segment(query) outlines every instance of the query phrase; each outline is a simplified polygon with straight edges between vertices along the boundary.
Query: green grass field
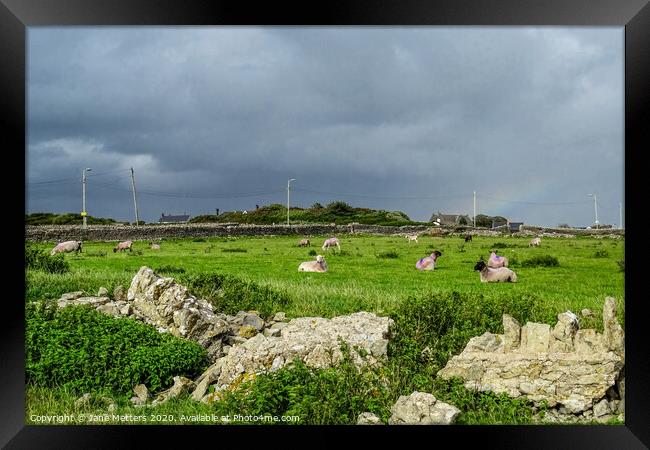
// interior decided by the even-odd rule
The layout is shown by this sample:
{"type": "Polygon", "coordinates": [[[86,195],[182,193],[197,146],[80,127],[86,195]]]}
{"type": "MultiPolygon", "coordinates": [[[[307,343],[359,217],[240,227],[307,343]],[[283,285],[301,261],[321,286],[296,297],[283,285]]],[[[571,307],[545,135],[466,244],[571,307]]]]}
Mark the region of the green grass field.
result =
{"type": "MultiPolygon", "coordinates": [[[[577,313],[584,308],[600,311],[605,296],[613,296],[622,302],[624,298],[624,275],[616,262],[624,258],[624,240],[582,238],[568,239],[544,239],[541,248],[527,248],[529,239],[506,237],[475,237],[474,241],[466,243],[458,237],[420,237],[418,244],[399,237],[369,236],[345,236],[341,238],[341,254],[319,248],[325,236],[311,237],[312,248],[297,247],[298,237],[270,237],[206,238],[204,242],[194,242],[191,238],[162,241],[161,250],[151,250],[146,242],[134,242],[134,252],[112,253],[112,242],[86,242],[83,253],[64,255],[71,267],[70,274],[56,275],[30,271],[27,275],[27,299],[56,298],[66,291],[82,290],[94,294],[101,285],[111,289],[118,283],[127,285],[141,266],[177,268],[185,272],[168,271],[165,275],[179,277],[200,273],[230,274],[286,291],[294,301],[286,311],[289,317],[313,315],[327,317],[363,310],[385,315],[407,296],[430,291],[450,291],[480,293],[489,296],[532,295],[558,313],[569,309],[577,313]],[[478,273],[472,270],[480,255],[487,258],[492,247],[498,243],[506,244],[497,253],[511,259],[510,267],[518,274],[518,283],[480,283],[478,273]],[[309,253],[312,249],[325,256],[329,266],[329,273],[303,273],[296,270],[300,262],[315,259],[309,253]],[[431,253],[434,249],[443,252],[434,271],[419,271],[414,268],[417,260],[431,253]],[[559,267],[520,267],[524,260],[541,255],[551,255],[559,260],[559,267]],[[378,256],[391,251],[396,251],[398,258],[383,258],[378,256]],[[608,255],[596,257],[597,252],[608,255]]],[[[40,243],[38,248],[49,249],[54,245],[40,243]]]]}
{"type": "MultiPolygon", "coordinates": [[[[472,298],[475,324],[463,325],[454,349],[462,349],[468,338],[486,331],[471,328],[481,321],[481,301],[485,302],[493,333],[499,332],[500,314],[506,312],[519,316],[509,305],[534,305],[534,310],[525,312],[524,316],[555,325],[557,314],[569,310],[578,313],[584,308],[592,309],[594,316],[581,319],[581,328],[595,328],[602,332],[602,306],[606,295],[619,300],[618,317],[624,327],[624,274],[617,263],[624,258],[624,240],[585,238],[545,238],[540,248],[528,248],[529,238],[499,237],[474,237],[473,242],[466,243],[459,237],[420,237],[418,244],[396,236],[340,236],[341,252],[320,250],[325,236],[309,236],[312,248],[297,247],[300,236],[288,237],[189,238],[162,240],[160,250],[151,250],[147,242],[134,241],[133,252],[113,253],[114,242],[85,242],[83,253],[63,256],[70,266],[70,273],[54,274],[29,269],[26,274],[26,300],[56,299],[65,292],[84,290],[93,296],[102,285],[111,291],[118,283],[127,286],[140,267],[162,268],[161,275],[176,277],[181,283],[197,274],[228,274],[287,293],[291,301],[284,310],[288,317],[311,316],[331,317],[362,310],[384,315],[402,314],[410,299],[433,299],[456,292],[472,298]],[[510,267],[518,276],[518,283],[481,283],[473,267],[481,256],[487,259],[493,247],[511,260],[510,267]],[[300,262],[316,259],[311,250],[324,255],[329,265],[329,273],[304,273],[297,270],[300,262]],[[415,269],[415,262],[434,250],[442,251],[435,270],[422,272],[415,269]],[[556,257],[560,264],[555,267],[523,267],[525,260],[546,255],[556,257]]],[[[391,387],[375,402],[377,412],[385,416],[398,395],[408,394],[415,389],[431,391],[465,405],[459,423],[529,423],[530,410],[515,401],[485,393],[472,393],[456,386],[436,387],[431,364],[416,362],[409,356],[397,354],[387,372],[391,387]]],[[[310,410],[312,402],[304,398],[299,409],[309,416],[308,423],[354,423],[355,415],[368,408],[366,380],[339,371],[309,375],[299,372],[282,372],[283,380],[267,381],[258,388],[258,403],[249,405],[247,411],[262,413],[269,410],[268,399],[283,395],[288,386],[322,394],[319,410],[310,410]],[[346,389],[359,389],[359,401],[351,407],[346,389]],[[339,379],[349,379],[344,390],[339,379]]],[[[27,423],[39,423],[29,417],[33,414],[103,413],[106,406],[74,407],[74,399],[81,394],[34,385],[27,387],[27,423]]],[[[212,407],[181,398],[168,404],[146,410],[146,414],[174,414],[172,423],[182,423],[180,415],[238,411],[242,398],[212,407]]],[[[117,402],[119,414],[142,414],[142,410],[129,405],[128,397],[113,395],[117,402]]],[[[436,337],[414,343],[416,349],[438,342],[436,337]]],[[[49,251],[55,243],[35,243],[36,248],[49,251]]],[[[412,341],[394,347],[408,349],[412,341]]],[[[144,423],[161,423],[154,418],[144,423]]],[[[105,423],[123,423],[117,419],[105,423]]]]}

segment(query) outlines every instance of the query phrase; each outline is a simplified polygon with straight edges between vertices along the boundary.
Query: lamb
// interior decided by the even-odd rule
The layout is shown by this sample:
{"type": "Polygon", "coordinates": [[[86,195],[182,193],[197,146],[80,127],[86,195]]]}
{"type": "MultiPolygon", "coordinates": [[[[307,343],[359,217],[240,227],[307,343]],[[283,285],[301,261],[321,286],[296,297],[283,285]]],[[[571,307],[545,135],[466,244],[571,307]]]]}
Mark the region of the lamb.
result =
{"type": "Polygon", "coordinates": [[[435,264],[437,260],[441,255],[441,251],[435,250],[430,256],[420,259],[416,264],[416,268],[419,270],[435,270],[435,264]]]}
{"type": "Polygon", "coordinates": [[[153,250],[160,250],[160,244],[154,243],[150,243],[150,248],[153,250]]]}
{"type": "Polygon", "coordinates": [[[464,236],[464,240],[465,242],[472,241],[472,235],[468,235],[470,234],[464,236]]]}
{"type": "Polygon", "coordinates": [[[64,253],[75,252],[77,253],[82,252],[82,241],[66,241],[56,245],[52,250],[50,254],[54,255],[57,253],[64,253]]]}
{"type": "Polygon", "coordinates": [[[311,245],[309,239],[301,239],[299,242],[298,246],[301,247],[307,247],[311,245]]]}
{"type": "Polygon", "coordinates": [[[328,239],[324,241],[324,243],[322,247],[323,250],[326,250],[332,247],[336,246],[340,252],[340,244],[339,240],[335,237],[328,239]]]}
{"type": "Polygon", "coordinates": [[[298,270],[308,272],[327,272],[328,268],[327,264],[322,255],[317,255],[316,261],[312,261],[302,262],[299,266],[298,270]]]}
{"type": "Polygon", "coordinates": [[[503,256],[498,256],[495,251],[492,251],[489,259],[488,260],[487,266],[491,268],[508,267],[508,258],[503,256]]]}
{"type": "Polygon", "coordinates": [[[541,238],[537,237],[533,239],[532,239],[529,244],[528,246],[531,247],[535,246],[537,247],[541,245],[541,238]]]}
{"type": "Polygon", "coordinates": [[[125,241],[117,244],[116,246],[113,250],[114,253],[118,251],[122,251],[128,249],[130,250],[128,251],[132,251],[132,246],[133,242],[131,241],[125,241]]]}
{"type": "Polygon", "coordinates": [[[515,273],[511,270],[505,267],[496,268],[491,268],[486,265],[484,261],[480,260],[475,264],[474,270],[479,271],[480,277],[480,282],[517,282],[517,277],[515,273]]]}
{"type": "Polygon", "coordinates": [[[406,237],[409,242],[414,241],[417,243],[418,241],[418,236],[417,234],[409,235],[407,233],[406,237]]]}

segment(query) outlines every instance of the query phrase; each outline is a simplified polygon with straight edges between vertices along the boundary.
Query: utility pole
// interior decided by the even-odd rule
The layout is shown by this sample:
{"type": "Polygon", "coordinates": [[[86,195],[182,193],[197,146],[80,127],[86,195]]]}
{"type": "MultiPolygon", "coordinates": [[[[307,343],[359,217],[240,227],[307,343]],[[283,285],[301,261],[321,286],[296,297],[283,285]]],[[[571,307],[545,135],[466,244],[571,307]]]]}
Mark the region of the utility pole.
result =
{"type": "Polygon", "coordinates": [[[134,177],[134,171],[132,167],[131,166],[131,171],[132,187],[134,204],[135,214],[135,226],[139,226],[138,207],[137,209],[136,191],[134,177]]]}
{"type": "Polygon", "coordinates": [[[84,168],[86,169],[82,169],[82,213],[81,213],[83,220],[83,228],[85,229],[87,227],[87,223],[86,200],[86,172],[93,170],[90,168],[84,168]]]}
{"type": "Polygon", "coordinates": [[[600,228],[599,227],[598,215],[597,208],[597,198],[596,194],[588,194],[588,196],[592,196],[594,199],[595,217],[595,221],[596,229],[600,228]]]}
{"type": "Polygon", "coordinates": [[[289,212],[290,208],[290,183],[291,181],[295,181],[295,179],[290,179],[288,180],[287,189],[287,226],[290,226],[289,212]]]}
{"type": "Polygon", "coordinates": [[[473,223],[474,229],[476,226],[476,191],[473,191],[473,223]]]}
{"type": "Polygon", "coordinates": [[[622,214],[622,204],[623,203],[619,202],[619,225],[620,229],[623,229],[622,214]]]}

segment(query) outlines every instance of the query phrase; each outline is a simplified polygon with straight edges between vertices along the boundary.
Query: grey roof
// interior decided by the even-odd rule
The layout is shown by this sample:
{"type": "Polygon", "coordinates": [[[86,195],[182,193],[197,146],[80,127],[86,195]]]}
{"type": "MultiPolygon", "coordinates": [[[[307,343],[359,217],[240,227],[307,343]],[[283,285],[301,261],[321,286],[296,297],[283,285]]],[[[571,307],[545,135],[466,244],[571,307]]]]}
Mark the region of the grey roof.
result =
{"type": "Polygon", "coordinates": [[[160,217],[159,222],[186,222],[190,219],[190,215],[166,215],[162,214],[161,219],[160,217]]]}

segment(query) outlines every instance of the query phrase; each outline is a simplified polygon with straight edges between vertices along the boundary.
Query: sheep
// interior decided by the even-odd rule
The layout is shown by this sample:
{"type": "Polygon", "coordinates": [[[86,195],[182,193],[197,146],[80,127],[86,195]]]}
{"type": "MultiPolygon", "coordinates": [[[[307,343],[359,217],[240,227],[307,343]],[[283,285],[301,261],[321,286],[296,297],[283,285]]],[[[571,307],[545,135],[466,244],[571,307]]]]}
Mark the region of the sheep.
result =
{"type": "Polygon", "coordinates": [[[441,256],[441,251],[436,250],[429,256],[421,259],[417,262],[415,267],[419,270],[434,270],[437,259],[441,256]]]}
{"type": "Polygon", "coordinates": [[[66,241],[58,244],[52,249],[50,255],[54,255],[57,253],[64,253],[75,252],[77,253],[82,252],[82,241],[66,241]]]}
{"type": "Polygon", "coordinates": [[[299,266],[298,270],[308,272],[327,272],[328,268],[327,264],[322,255],[317,255],[316,261],[312,261],[302,262],[299,266]]]}
{"type": "Polygon", "coordinates": [[[491,268],[508,267],[508,258],[503,256],[498,256],[495,251],[492,251],[489,259],[488,260],[487,266],[491,268]]]}
{"type": "Polygon", "coordinates": [[[120,243],[118,243],[115,248],[114,246],[113,252],[122,251],[128,249],[130,250],[128,251],[132,251],[132,246],[133,242],[131,241],[125,241],[120,243]]]}
{"type": "Polygon", "coordinates": [[[491,268],[486,265],[484,261],[480,260],[475,264],[474,270],[479,271],[480,279],[481,282],[517,282],[517,277],[515,273],[511,270],[505,267],[496,268],[491,268]]]}
{"type": "Polygon", "coordinates": [[[464,236],[464,241],[467,242],[472,241],[472,235],[468,235],[470,234],[464,236]]]}
{"type": "Polygon", "coordinates": [[[336,246],[340,252],[340,244],[339,240],[335,237],[333,237],[325,240],[323,245],[321,249],[326,250],[332,247],[336,246]]]}
{"type": "Polygon", "coordinates": [[[311,246],[310,241],[309,239],[301,239],[299,242],[298,246],[301,247],[306,247],[311,246]]]}
{"type": "Polygon", "coordinates": [[[414,241],[417,243],[418,241],[418,235],[416,234],[411,235],[407,234],[406,237],[409,242],[414,241]]]}
{"type": "Polygon", "coordinates": [[[160,250],[160,244],[156,243],[150,243],[150,248],[153,250],[160,250]]]}
{"type": "Polygon", "coordinates": [[[541,240],[539,237],[535,237],[537,238],[532,239],[529,244],[528,246],[531,247],[535,246],[536,247],[540,246],[541,244],[541,240]]]}

